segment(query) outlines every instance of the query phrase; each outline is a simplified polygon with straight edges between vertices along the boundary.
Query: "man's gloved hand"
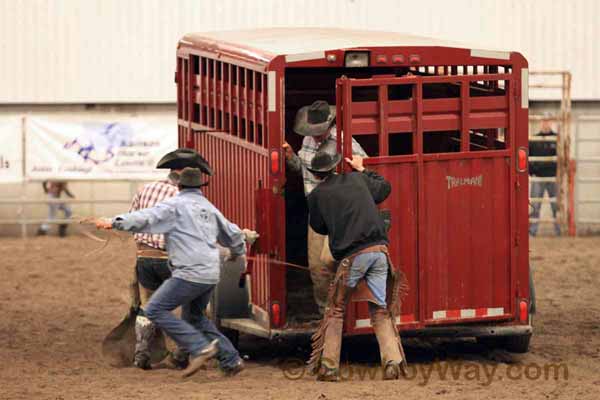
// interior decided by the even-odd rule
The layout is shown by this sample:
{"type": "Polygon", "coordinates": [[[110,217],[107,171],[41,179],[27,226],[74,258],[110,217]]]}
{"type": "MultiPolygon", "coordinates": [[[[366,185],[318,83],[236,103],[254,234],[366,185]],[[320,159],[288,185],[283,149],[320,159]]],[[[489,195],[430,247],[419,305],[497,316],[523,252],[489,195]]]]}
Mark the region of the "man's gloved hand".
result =
{"type": "Polygon", "coordinates": [[[245,237],[245,240],[249,245],[253,245],[255,242],[260,236],[257,232],[249,229],[243,229],[242,231],[245,237]]]}

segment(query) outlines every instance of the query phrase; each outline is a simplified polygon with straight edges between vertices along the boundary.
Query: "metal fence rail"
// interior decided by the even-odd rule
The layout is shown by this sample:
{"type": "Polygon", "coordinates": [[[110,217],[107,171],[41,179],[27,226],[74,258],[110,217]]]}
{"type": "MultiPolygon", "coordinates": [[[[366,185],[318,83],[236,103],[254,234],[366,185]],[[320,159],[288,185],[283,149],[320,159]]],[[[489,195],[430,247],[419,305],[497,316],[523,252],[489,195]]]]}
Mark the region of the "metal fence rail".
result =
{"type": "MultiPolygon", "coordinates": [[[[0,219],[0,226],[5,225],[19,225],[21,229],[21,235],[23,238],[27,237],[27,225],[52,224],[71,224],[79,222],[79,218],[73,218],[69,219],[61,218],[50,219],[46,218],[32,218],[26,211],[26,207],[55,204],[65,204],[72,205],[87,204],[91,205],[91,215],[95,215],[95,205],[116,205],[121,204],[129,206],[137,190],[137,184],[150,182],[138,180],[134,181],[114,180],[109,183],[119,182],[124,183],[129,183],[129,188],[128,192],[129,198],[87,199],[62,198],[54,199],[49,198],[36,200],[28,199],[25,194],[25,188],[28,183],[37,183],[34,181],[24,181],[21,186],[21,193],[14,197],[10,198],[0,198],[0,207],[16,207],[16,213],[12,217],[0,219]]],[[[76,181],[80,183],[86,183],[101,184],[103,181],[76,181]]]]}
{"type": "Polygon", "coordinates": [[[529,89],[560,90],[560,109],[556,110],[550,119],[557,123],[559,135],[555,137],[540,137],[532,135],[531,122],[541,121],[545,117],[541,115],[530,115],[530,141],[556,142],[557,156],[549,157],[529,157],[529,162],[544,161],[556,161],[557,169],[556,177],[547,178],[537,177],[530,177],[530,182],[556,182],[557,193],[556,198],[547,199],[539,198],[530,198],[530,203],[556,203],[558,210],[556,218],[550,219],[530,218],[530,222],[550,222],[559,224],[562,232],[568,232],[570,236],[576,234],[574,211],[573,177],[574,171],[570,157],[571,129],[571,73],[567,71],[531,71],[529,89]]]}

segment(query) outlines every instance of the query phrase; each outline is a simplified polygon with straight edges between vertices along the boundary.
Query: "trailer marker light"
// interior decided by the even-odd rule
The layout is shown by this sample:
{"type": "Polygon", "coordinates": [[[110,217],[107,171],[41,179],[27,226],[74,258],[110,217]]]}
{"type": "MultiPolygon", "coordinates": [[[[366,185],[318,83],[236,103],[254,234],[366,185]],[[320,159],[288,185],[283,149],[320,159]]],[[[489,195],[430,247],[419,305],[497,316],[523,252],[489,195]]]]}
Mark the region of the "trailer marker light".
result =
{"type": "Polygon", "coordinates": [[[518,150],[518,159],[517,166],[518,172],[523,172],[527,170],[528,156],[527,151],[524,147],[520,147],[518,150]]]}
{"type": "Polygon", "coordinates": [[[273,303],[271,307],[272,311],[272,317],[273,325],[275,326],[279,326],[281,321],[280,306],[278,303],[273,303]]]}
{"type": "Polygon", "coordinates": [[[393,55],[392,58],[392,62],[395,63],[404,63],[404,56],[402,55],[393,55]]]}
{"type": "Polygon", "coordinates": [[[413,64],[420,63],[421,60],[420,55],[414,54],[410,55],[409,56],[409,63],[413,64]]]}
{"type": "Polygon", "coordinates": [[[279,157],[279,153],[277,150],[273,150],[271,153],[271,171],[273,174],[277,174],[279,171],[279,164],[280,166],[279,157]]]}
{"type": "Polygon", "coordinates": [[[387,63],[387,56],[385,55],[377,55],[376,60],[377,63],[379,64],[383,64],[387,63]]]}
{"type": "Polygon", "coordinates": [[[345,55],[345,67],[369,67],[369,52],[347,52],[345,55]]]}
{"type": "Polygon", "coordinates": [[[528,304],[525,300],[521,300],[519,304],[519,318],[521,322],[527,322],[528,320],[528,304]]]}
{"type": "Polygon", "coordinates": [[[334,54],[328,54],[326,57],[327,61],[331,63],[335,62],[337,60],[337,56],[334,54]]]}

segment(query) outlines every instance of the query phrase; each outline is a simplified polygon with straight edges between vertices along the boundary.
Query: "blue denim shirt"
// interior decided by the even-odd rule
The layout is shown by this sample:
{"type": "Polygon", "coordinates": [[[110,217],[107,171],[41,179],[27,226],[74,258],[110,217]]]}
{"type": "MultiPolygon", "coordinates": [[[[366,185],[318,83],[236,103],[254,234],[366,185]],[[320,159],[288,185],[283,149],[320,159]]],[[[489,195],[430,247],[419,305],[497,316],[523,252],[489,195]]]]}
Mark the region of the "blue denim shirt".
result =
{"type": "Polygon", "coordinates": [[[244,255],[246,250],[243,233],[238,226],[227,220],[217,208],[205,198],[199,189],[184,189],[179,194],[160,203],[153,207],[117,216],[113,220],[114,229],[135,232],[165,234],[166,249],[168,254],[173,277],[197,283],[215,284],[219,281],[220,271],[220,259],[217,244],[231,249],[232,255],[244,255]]]}

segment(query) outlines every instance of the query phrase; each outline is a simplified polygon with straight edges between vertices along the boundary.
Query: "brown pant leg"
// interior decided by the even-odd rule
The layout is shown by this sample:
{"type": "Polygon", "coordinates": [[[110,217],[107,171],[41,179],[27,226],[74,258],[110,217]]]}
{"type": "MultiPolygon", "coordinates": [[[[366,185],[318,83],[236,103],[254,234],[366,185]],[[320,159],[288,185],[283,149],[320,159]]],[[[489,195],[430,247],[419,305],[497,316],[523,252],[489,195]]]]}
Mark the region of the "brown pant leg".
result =
{"type": "Polygon", "coordinates": [[[323,315],[327,304],[327,298],[329,286],[333,277],[332,273],[329,269],[327,263],[323,261],[322,256],[324,245],[328,239],[327,236],[321,235],[317,233],[309,226],[308,229],[308,261],[311,278],[313,285],[313,291],[314,299],[319,309],[321,315],[323,315]]]}
{"type": "Polygon", "coordinates": [[[400,364],[403,360],[399,339],[390,311],[384,308],[369,302],[369,310],[371,321],[379,346],[382,365],[384,366],[390,362],[397,364],[400,364]]]}
{"type": "Polygon", "coordinates": [[[313,351],[309,364],[313,366],[318,374],[320,380],[337,380],[339,373],[339,369],[344,317],[346,307],[353,289],[346,286],[346,277],[348,266],[343,263],[338,269],[334,281],[331,285],[328,293],[329,301],[327,309],[321,325],[317,332],[313,337],[313,351]]]}

